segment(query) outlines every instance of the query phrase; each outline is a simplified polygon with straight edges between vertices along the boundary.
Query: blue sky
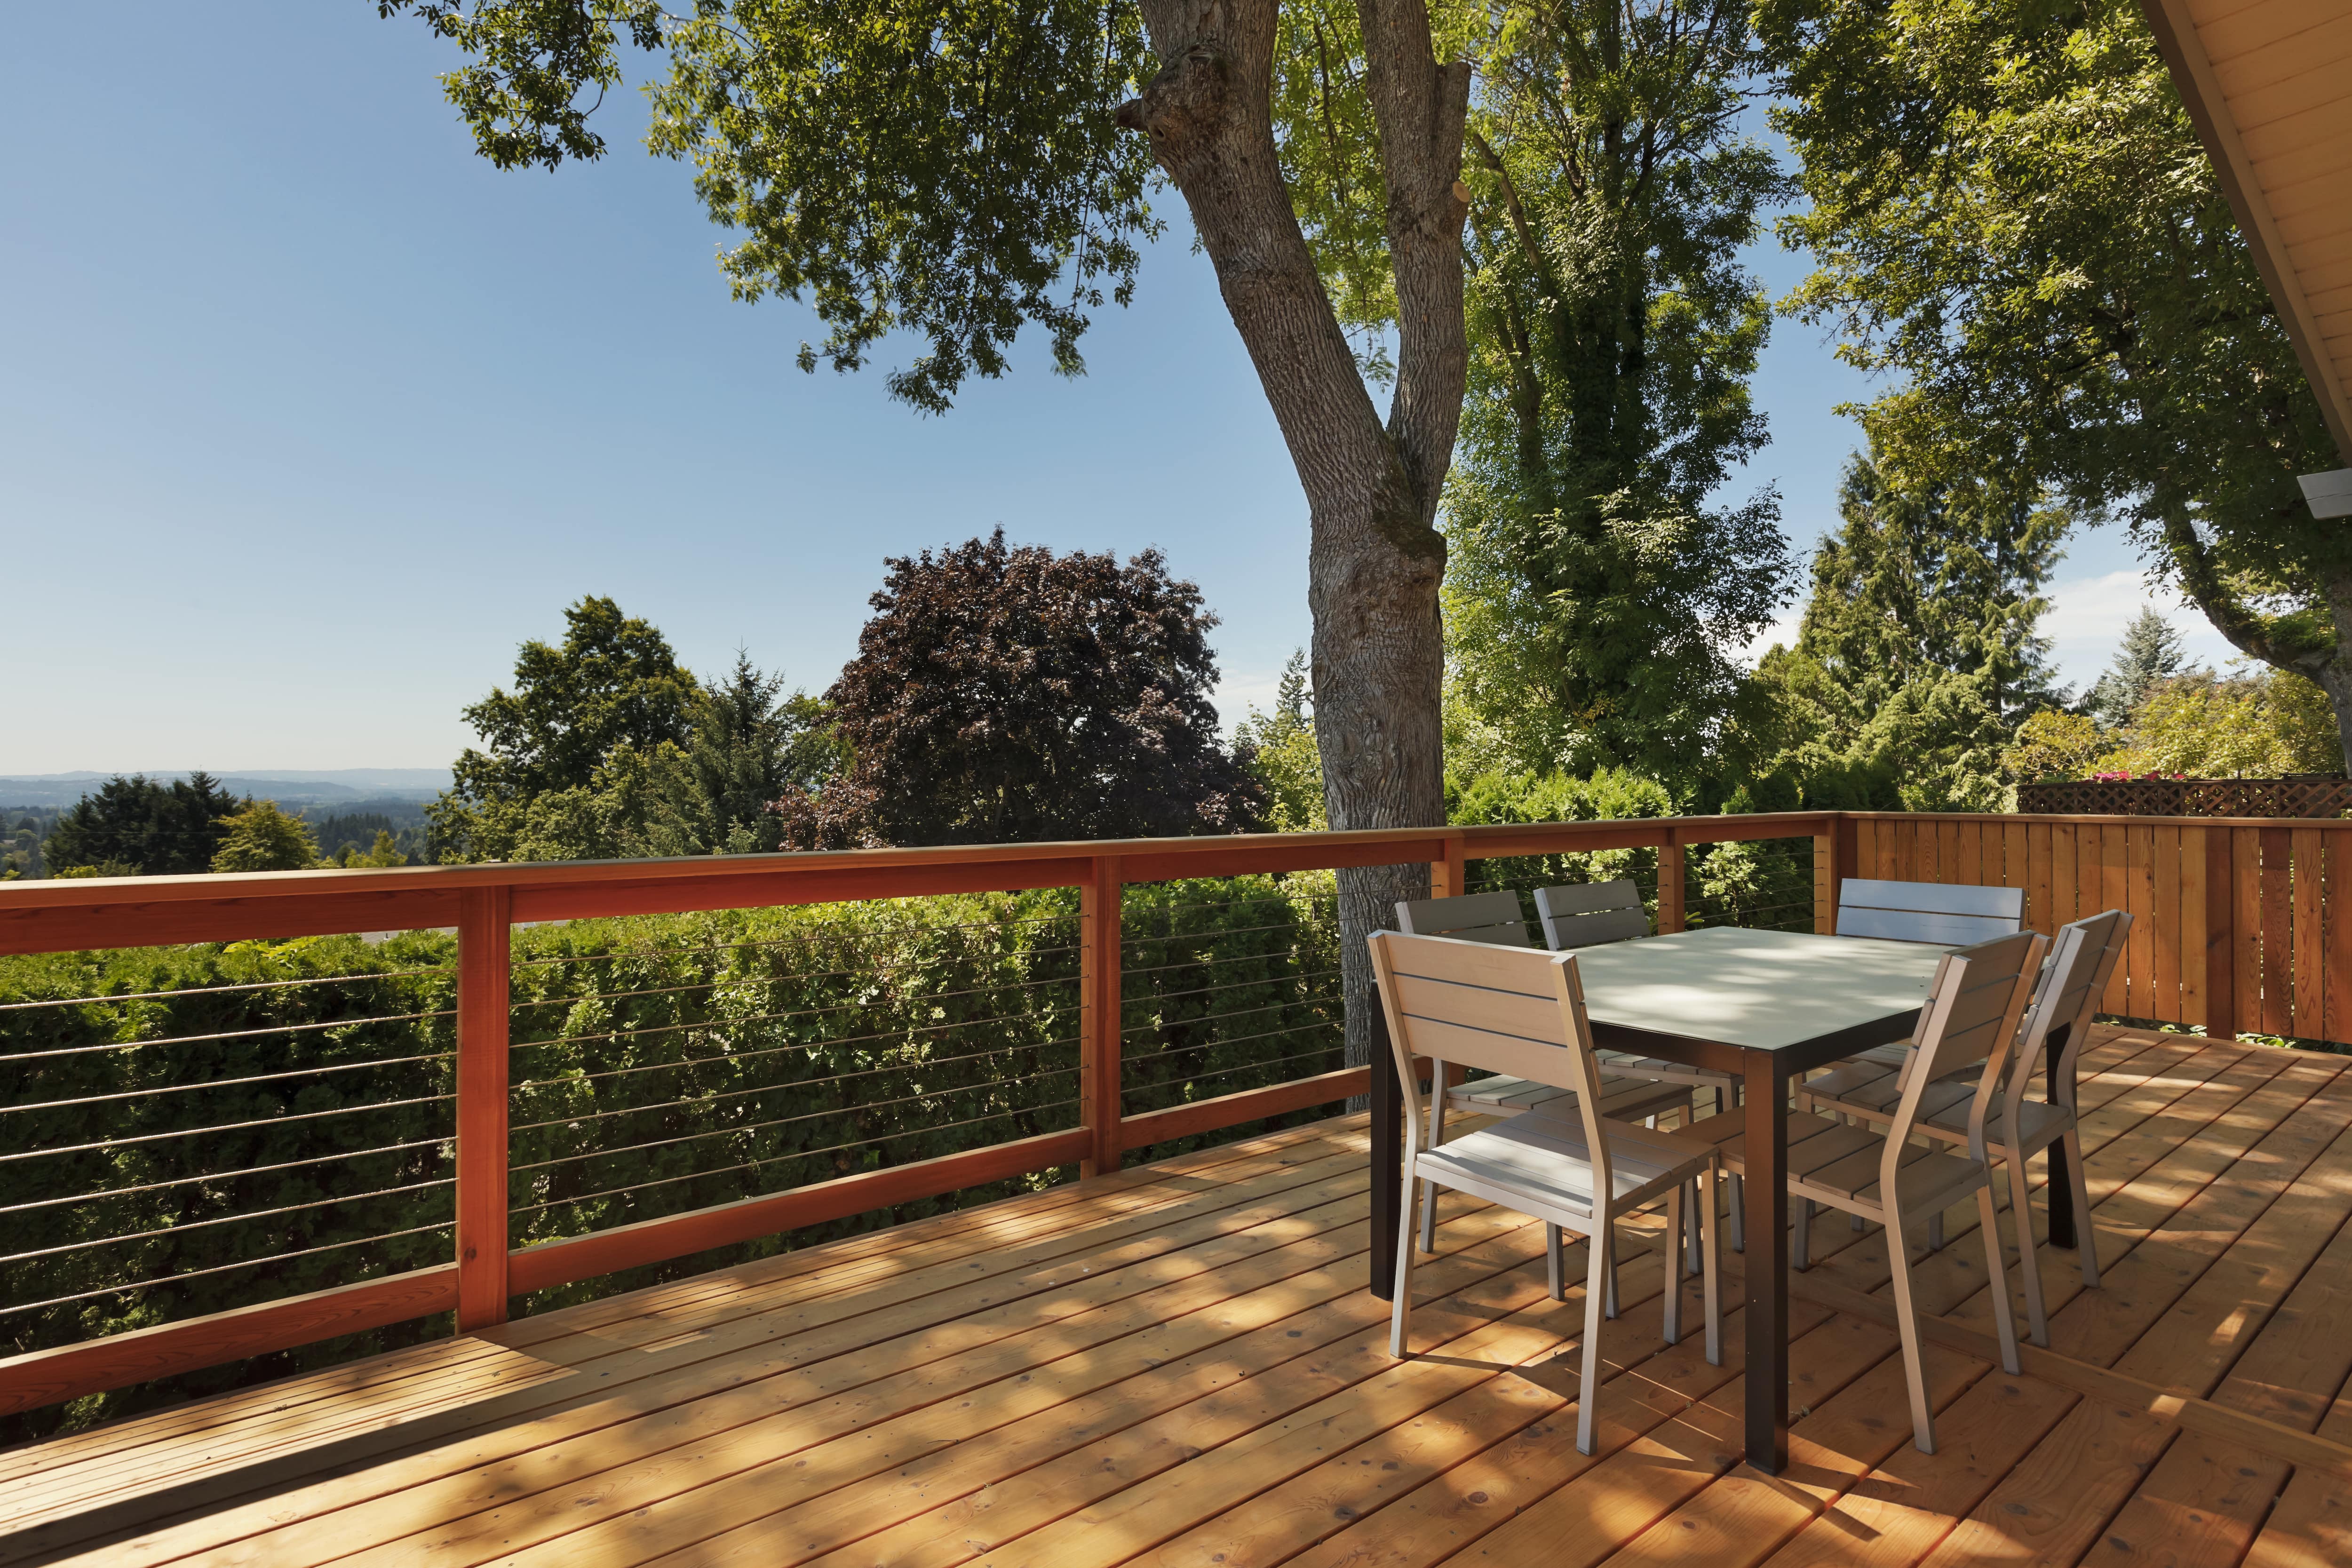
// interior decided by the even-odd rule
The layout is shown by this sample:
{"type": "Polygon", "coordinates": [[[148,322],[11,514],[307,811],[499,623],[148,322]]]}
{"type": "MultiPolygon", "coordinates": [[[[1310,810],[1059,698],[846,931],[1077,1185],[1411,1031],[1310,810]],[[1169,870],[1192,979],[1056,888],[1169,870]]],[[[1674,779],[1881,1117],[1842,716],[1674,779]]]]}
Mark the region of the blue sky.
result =
{"type": "MultiPolygon", "coordinates": [[[[889,402],[878,375],[803,374],[792,359],[814,322],[792,303],[731,301],[686,169],[643,154],[641,101],[616,96],[601,124],[615,150],[602,164],[502,174],[477,158],[435,79],[448,59],[415,23],[380,23],[365,0],[202,6],[139,0],[98,15],[71,5],[17,11],[0,68],[0,668],[6,672],[0,773],[123,768],[320,768],[442,764],[468,739],[457,709],[507,677],[519,640],[558,634],[566,601],[601,592],[660,626],[696,668],[717,669],[740,644],[797,684],[822,689],[852,648],[884,558],[1003,527],[1058,549],[1161,549],[1217,610],[1228,716],[1267,693],[1286,653],[1306,640],[1304,507],[1286,453],[1171,192],[1160,201],[1171,235],[1148,256],[1135,308],[1106,310],[1087,340],[1087,378],[1056,379],[1036,352],[936,419],[889,402]]],[[[1866,390],[1810,328],[1781,322],[1758,387],[1776,439],[1735,489],[1779,482],[1790,536],[1808,545],[1832,519],[1836,472],[1855,435],[1832,405],[1866,390]]],[[[2094,674],[2142,594],[2128,547],[2110,533],[2076,541],[2059,585],[2060,659],[2077,682],[2094,674]]],[[[1776,288],[1794,281],[1801,263],[1767,249],[1756,260],[1776,288]]]]}

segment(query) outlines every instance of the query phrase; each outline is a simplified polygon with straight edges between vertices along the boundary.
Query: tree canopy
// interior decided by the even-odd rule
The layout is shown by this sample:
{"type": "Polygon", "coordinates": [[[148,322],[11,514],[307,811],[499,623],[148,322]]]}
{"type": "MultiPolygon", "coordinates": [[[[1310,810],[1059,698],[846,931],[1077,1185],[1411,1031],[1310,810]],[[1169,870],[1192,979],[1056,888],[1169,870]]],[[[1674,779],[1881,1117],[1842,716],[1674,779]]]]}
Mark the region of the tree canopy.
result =
{"type": "Polygon", "coordinates": [[[849,759],[844,773],[819,790],[788,793],[782,805],[794,846],[896,845],[1164,836],[1242,830],[1255,821],[1261,790],[1239,760],[1221,747],[1210,694],[1218,675],[1205,634],[1216,624],[1192,584],[1171,578],[1158,552],[1145,551],[1120,565],[1115,556],[1008,546],[1001,531],[955,548],[890,560],[855,657],[824,696],[835,737],[849,759]]]}
{"type": "Polygon", "coordinates": [[[320,864],[318,847],[306,823],[281,811],[274,800],[247,802],[241,809],[222,820],[223,837],[208,868],[217,872],[234,873],[306,869],[320,864]]]}
{"type": "Polygon", "coordinates": [[[2085,708],[2110,727],[2126,724],[2157,684],[2183,672],[2187,663],[2182,635],[2151,606],[2143,606],[2126,628],[2112,662],[2085,696],[2085,708]]]}
{"type": "Polygon", "coordinates": [[[1743,120],[1757,65],[1744,0],[1567,0],[1566,4],[1498,8],[1468,132],[1470,369],[1462,457],[1448,490],[1451,653],[1468,701],[1500,730],[1526,766],[1637,766],[1659,777],[1693,775],[1741,680],[1736,652],[1767,624],[1787,587],[1790,565],[1770,489],[1740,504],[1709,506],[1708,498],[1768,437],[1748,390],[1771,318],[1764,290],[1738,257],[1789,183],[1743,120]]]}
{"type": "Polygon", "coordinates": [[[1964,6],[1855,5],[1835,0],[1760,0],[1759,21],[1791,94],[1776,118],[1799,156],[1809,209],[1788,220],[1787,237],[1811,248],[1820,267],[1798,296],[1804,315],[1841,329],[1849,360],[1901,375],[1904,385],[1866,410],[1864,420],[1893,466],[1921,473],[2019,474],[2052,487],[2086,519],[2120,518],[2224,636],[2247,655],[2319,681],[2352,733],[2352,531],[2309,517],[2294,476],[2336,465],[2320,411],[2138,7],[2132,0],[1991,0],[1964,6]]]}

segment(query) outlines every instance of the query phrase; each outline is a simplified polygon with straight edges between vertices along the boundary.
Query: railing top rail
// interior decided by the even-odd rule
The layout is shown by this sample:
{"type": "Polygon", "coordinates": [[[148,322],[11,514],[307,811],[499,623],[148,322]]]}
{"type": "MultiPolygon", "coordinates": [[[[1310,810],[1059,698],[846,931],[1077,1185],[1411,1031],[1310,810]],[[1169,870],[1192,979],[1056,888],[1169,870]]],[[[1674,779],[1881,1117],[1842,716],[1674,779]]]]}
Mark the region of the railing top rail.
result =
{"type": "Polygon", "coordinates": [[[46,880],[0,885],[0,952],[26,952],[454,925],[462,898],[500,889],[513,897],[512,919],[521,921],[1066,886],[1085,882],[1094,861],[1115,857],[1124,880],[1143,881],[1518,853],[1569,838],[1598,848],[1818,833],[1830,819],[1820,812],[1191,837],[930,847],[614,861],[526,863],[46,880]]]}

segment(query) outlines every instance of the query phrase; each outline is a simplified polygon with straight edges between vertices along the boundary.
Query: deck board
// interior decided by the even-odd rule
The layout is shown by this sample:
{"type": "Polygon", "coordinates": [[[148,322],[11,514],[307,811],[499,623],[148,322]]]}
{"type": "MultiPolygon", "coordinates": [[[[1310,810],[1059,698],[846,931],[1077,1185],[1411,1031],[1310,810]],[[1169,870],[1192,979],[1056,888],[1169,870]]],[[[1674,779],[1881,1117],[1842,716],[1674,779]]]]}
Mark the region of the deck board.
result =
{"type": "MultiPolygon", "coordinates": [[[[1104,1568],[1434,1568],[1435,1563],[1912,1565],[2021,1558],[2071,1564],[2157,1535],[2181,1563],[2283,1564],[2340,1559],[2352,1534],[2352,1466],[2310,1468],[2136,1408],[1931,1343],[1927,1358],[1942,1443],[1932,1458],[1911,1447],[1895,1333],[1853,1297],[1793,1300],[1791,1470],[1769,1479],[1741,1465],[1740,1311],[1727,1311],[1725,1366],[1659,1337],[1665,1270],[1654,1216],[1628,1235],[1621,1315],[1605,1331],[1597,1453],[1573,1450],[1581,1259],[1564,1303],[1545,1295],[1539,1226],[1470,1199],[1446,1199],[1438,1256],[1419,1269],[1412,1361],[1388,1358],[1385,1309],[1366,1291],[1365,1123],[1344,1118],[587,1305],[0,1454],[0,1563],[446,1565],[1104,1568]]],[[[2104,1285],[2084,1289],[2072,1254],[2043,1253],[2056,1354],[2197,1396],[2281,1428],[2352,1445],[2352,1345],[2339,1305],[2352,1290],[2352,1087],[2341,1058],[2109,1027],[2085,1050],[2084,1141],[2104,1285]]],[[[1981,1333],[1992,1320],[1973,1206],[1954,1210],[1946,1247],[1913,1264],[1922,1307],[1981,1333]]],[[[1812,1279],[1885,1300],[1891,1278],[1882,1232],[1817,1221],[1812,1279]]],[[[2017,1219],[2002,1196],[2000,1225],[2014,1265],[2017,1219]]]]}

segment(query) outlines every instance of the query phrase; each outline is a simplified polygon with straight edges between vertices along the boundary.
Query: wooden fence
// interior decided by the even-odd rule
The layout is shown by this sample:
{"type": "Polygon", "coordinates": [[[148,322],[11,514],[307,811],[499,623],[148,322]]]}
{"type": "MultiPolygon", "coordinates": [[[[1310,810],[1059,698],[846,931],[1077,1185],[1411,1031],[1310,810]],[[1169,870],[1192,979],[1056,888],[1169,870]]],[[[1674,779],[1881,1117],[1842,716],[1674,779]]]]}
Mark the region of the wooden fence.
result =
{"type": "Polygon", "coordinates": [[[2336,882],[2352,879],[2352,822],[2263,819],[2007,816],[1851,814],[1838,823],[1837,873],[1896,879],[2023,888],[2028,925],[2043,931],[2113,907],[2136,917],[2128,949],[2105,999],[2105,1011],[2134,1019],[2200,1026],[2221,1039],[2250,1032],[2352,1044],[2352,897],[2337,897],[2336,882]]]}
{"type": "Polygon", "coordinates": [[[2352,1041],[2352,903],[2330,919],[2326,893],[2352,854],[2352,824],[1813,813],[1160,840],[948,847],[658,861],[479,866],[17,883],[0,886],[0,953],[25,953],[439,927],[457,930],[455,1256],[446,1264],[0,1361],[0,1411],[16,1411],[436,1313],[454,1312],[461,1331],[503,1321],[512,1296],[1013,1177],[1075,1165],[1087,1174],[1115,1170],[1125,1151],[1326,1104],[1366,1091],[1370,1077],[1360,1066],[1122,1117],[1119,1050],[1121,889],[1139,882],[1379,865],[1426,865],[1434,895],[1465,890],[1469,860],[1623,849],[1656,852],[1658,929],[1684,929],[1690,847],[1734,841],[1810,840],[1814,929],[1833,930],[1837,881],[1845,875],[2023,887],[2038,930],[2117,905],[2140,917],[2108,1009],[2130,1016],[2204,1026],[2217,1036],[2249,1029],[2352,1041]],[[519,1249],[509,1245],[510,931],[519,922],[1055,888],[1080,889],[1080,1126],[519,1249]]]}

